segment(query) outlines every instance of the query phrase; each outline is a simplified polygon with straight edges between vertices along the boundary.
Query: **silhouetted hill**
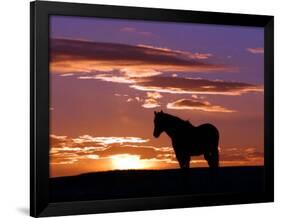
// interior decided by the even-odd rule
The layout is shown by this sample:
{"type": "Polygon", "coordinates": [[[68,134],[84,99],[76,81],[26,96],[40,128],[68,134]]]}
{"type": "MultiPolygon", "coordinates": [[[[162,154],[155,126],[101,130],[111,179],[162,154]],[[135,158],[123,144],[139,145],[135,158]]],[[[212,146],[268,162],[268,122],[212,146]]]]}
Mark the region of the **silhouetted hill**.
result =
{"type": "Polygon", "coordinates": [[[90,173],[75,176],[52,178],[50,180],[50,194],[51,202],[76,201],[104,199],[155,196],[167,195],[198,194],[230,193],[261,192],[263,189],[264,167],[223,167],[215,170],[207,168],[191,168],[189,171],[177,169],[169,170],[120,170],[104,172],[90,173]]]}

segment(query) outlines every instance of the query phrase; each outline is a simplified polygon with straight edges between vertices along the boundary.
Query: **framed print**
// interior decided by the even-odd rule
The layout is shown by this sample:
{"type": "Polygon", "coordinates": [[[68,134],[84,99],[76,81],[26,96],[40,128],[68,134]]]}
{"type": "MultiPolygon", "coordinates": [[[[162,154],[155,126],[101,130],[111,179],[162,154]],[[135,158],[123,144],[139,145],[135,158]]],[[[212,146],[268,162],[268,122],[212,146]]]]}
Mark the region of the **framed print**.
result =
{"type": "Polygon", "coordinates": [[[31,3],[31,122],[30,140],[31,144],[30,215],[34,217],[139,210],[268,202],[273,202],[273,61],[273,16],[268,16],[129,7],[36,1],[31,3]]]}

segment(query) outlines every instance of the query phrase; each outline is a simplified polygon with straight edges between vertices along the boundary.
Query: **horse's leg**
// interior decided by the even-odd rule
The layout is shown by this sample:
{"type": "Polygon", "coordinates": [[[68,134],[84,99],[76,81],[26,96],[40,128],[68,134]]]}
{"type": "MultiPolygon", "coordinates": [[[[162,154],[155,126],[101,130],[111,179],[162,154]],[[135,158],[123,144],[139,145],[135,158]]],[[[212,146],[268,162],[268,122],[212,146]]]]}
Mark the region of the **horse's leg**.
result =
{"type": "Polygon", "coordinates": [[[218,168],[219,166],[219,153],[218,148],[216,148],[212,151],[211,152],[211,156],[210,154],[209,162],[208,162],[210,167],[213,168],[218,168]]]}
{"type": "Polygon", "coordinates": [[[180,165],[181,165],[181,169],[188,169],[190,164],[190,157],[186,158],[187,157],[182,157],[180,165]]]}
{"type": "Polygon", "coordinates": [[[214,145],[211,150],[211,163],[210,167],[214,168],[218,168],[219,166],[219,147],[218,149],[219,141],[219,137],[218,135],[216,139],[212,144],[214,145]]]}
{"type": "Polygon", "coordinates": [[[185,162],[183,156],[179,153],[177,151],[176,156],[176,157],[179,163],[181,169],[184,169],[185,167],[185,162]]]}
{"type": "Polygon", "coordinates": [[[182,160],[179,162],[180,166],[181,169],[185,169],[186,167],[186,165],[185,161],[182,160]]]}
{"type": "Polygon", "coordinates": [[[186,161],[185,167],[188,169],[190,168],[190,162],[191,158],[188,154],[186,161]]]}
{"type": "Polygon", "coordinates": [[[181,169],[185,169],[186,167],[186,156],[184,155],[184,151],[182,150],[177,149],[179,150],[175,151],[176,157],[179,163],[181,169]]]}
{"type": "Polygon", "coordinates": [[[204,155],[205,160],[208,162],[209,167],[211,167],[210,154],[209,152],[205,152],[204,155]]]}

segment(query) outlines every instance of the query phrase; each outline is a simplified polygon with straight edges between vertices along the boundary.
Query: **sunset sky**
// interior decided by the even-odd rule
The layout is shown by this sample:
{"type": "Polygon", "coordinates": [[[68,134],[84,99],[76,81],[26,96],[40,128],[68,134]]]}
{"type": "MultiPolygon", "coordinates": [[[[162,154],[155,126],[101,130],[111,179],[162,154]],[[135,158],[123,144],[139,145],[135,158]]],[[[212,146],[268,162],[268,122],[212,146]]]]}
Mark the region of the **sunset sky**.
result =
{"type": "MultiPolygon", "coordinates": [[[[263,111],[264,84],[263,77],[263,63],[264,49],[263,28],[162,22],[56,16],[50,16],[50,103],[50,176],[54,177],[80,174],[86,172],[103,171],[119,169],[156,169],[179,168],[178,163],[175,158],[170,139],[165,133],[158,138],[153,138],[153,128],[154,110],[169,113],[191,122],[196,126],[208,122],[214,124],[220,131],[220,166],[231,166],[263,165],[263,128],[264,124],[263,111]]],[[[202,156],[192,157],[191,167],[208,167],[202,156]]]]}

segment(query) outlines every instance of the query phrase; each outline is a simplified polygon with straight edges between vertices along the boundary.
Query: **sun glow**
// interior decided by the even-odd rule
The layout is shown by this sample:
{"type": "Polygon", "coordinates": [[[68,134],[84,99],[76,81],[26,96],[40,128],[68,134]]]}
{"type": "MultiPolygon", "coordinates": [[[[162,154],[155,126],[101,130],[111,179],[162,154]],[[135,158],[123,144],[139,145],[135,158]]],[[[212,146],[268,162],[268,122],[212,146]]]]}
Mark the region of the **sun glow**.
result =
{"type": "Polygon", "coordinates": [[[139,155],[121,154],[119,155],[115,155],[111,156],[112,163],[114,168],[117,169],[123,170],[128,169],[137,169],[146,168],[146,164],[142,161],[141,162],[140,157],[139,155]]]}

